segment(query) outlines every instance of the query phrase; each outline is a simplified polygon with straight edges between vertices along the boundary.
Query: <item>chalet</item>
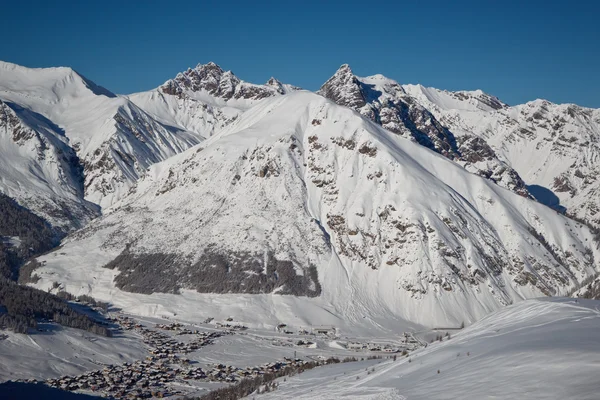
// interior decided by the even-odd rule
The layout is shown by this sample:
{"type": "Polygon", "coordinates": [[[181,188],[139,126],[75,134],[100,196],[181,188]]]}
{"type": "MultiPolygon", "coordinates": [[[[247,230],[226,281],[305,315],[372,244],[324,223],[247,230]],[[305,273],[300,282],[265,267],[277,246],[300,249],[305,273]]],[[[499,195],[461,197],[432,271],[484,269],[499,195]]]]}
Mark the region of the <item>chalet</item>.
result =
{"type": "Polygon", "coordinates": [[[366,345],[362,343],[356,342],[348,342],[347,347],[348,349],[353,350],[361,350],[366,348],[366,345]]]}
{"type": "Polygon", "coordinates": [[[334,336],[338,333],[337,332],[336,327],[330,326],[321,326],[317,327],[314,327],[312,332],[319,335],[334,336]]]}

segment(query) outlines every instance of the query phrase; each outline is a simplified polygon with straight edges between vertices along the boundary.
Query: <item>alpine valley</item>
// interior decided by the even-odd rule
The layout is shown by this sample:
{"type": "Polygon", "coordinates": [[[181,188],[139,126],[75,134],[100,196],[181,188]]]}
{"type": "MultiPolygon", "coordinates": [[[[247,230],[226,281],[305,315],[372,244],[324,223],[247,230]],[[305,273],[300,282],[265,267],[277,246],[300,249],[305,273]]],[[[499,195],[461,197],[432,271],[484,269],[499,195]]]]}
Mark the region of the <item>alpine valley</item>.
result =
{"type": "MultiPolygon", "coordinates": [[[[213,62],[188,69],[152,91],[117,96],[69,68],[32,69],[0,61],[0,268],[5,292],[25,290],[69,302],[79,317],[25,311],[26,321],[16,316],[7,295],[0,298],[0,359],[23,357],[20,368],[0,368],[1,380],[32,378],[62,389],[121,398],[140,395],[114,379],[106,386],[87,383],[95,370],[134,365],[156,346],[156,335],[169,335],[161,326],[203,337],[201,353],[190,350],[192,363],[228,363],[240,368],[281,359],[292,351],[312,360],[357,355],[355,342],[371,355],[394,351],[476,372],[498,358],[500,374],[511,376],[503,346],[511,346],[504,329],[536,333],[540,324],[550,324],[558,351],[570,352],[564,320],[575,326],[581,321],[580,340],[599,330],[598,303],[562,297],[600,298],[600,111],[571,104],[554,104],[541,99],[513,107],[480,90],[452,92],[397,82],[381,75],[359,77],[345,64],[314,93],[272,78],[264,84],[248,83],[213,62]],[[481,352],[473,365],[447,359],[449,352],[481,352]],[[88,373],[84,387],[77,376],[88,373]]],[[[374,381],[384,385],[375,390],[364,383],[341,390],[329,381],[295,379],[286,389],[288,398],[305,398],[309,385],[324,388],[324,398],[403,398],[404,390],[415,398],[479,398],[496,390],[488,384],[471,397],[455,381],[445,379],[446,397],[425,387],[390,384],[393,370],[424,377],[417,366],[386,361],[374,381]]],[[[192,384],[177,372],[160,385],[161,394],[196,395],[220,387],[213,382],[238,382],[244,374],[192,384]]],[[[578,376],[585,391],[567,398],[593,398],[593,374],[578,376]]],[[[375,368],[368,359],[353,370],[334,367],[328,377],[375,368]]],[[[585,355],[594,368],[600,367],[599,346],[586,346],[585,355]]],[[[548,385],[556,383],[556,376],[548,374],[548,385]]]]}

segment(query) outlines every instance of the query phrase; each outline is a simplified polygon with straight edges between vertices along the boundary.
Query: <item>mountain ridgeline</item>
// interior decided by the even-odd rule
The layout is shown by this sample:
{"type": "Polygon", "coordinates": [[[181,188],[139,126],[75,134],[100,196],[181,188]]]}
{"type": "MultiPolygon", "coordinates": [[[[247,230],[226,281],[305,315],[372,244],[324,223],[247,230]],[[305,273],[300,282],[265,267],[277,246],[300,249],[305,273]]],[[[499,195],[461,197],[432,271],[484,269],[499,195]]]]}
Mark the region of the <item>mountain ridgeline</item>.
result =
{"type": "Polygon", "coordinates": [[[421,324],[452,324],[474,320],[495,309],[529,297],[573,294],[586,285],[594,293],[600,258],[596,230],[600,223],[600,111],[539,101],[513,107],[481,91],[451,92],[400,83],[380,75],[359,77],[345,64],[315,94],[272,78],[264,85],[251,84],[211,63],[190,68],[151,91],[124,96],[115,95],[68,68],[31,69],[0,62],[0,101],[6,113],[0,115],[0,138],[6,150],[0,165],[3,214],[0,249],[4,276],[15,278],[26,259],[51,249],[68,232],[59,249],[28,264],[21,281],[48,291],[57,280],[67,291],[113,301],[115,291],[148,295],[160,293],[273,294],[311,298],[352,319],[367,315],[392,315],[421,324]]]}

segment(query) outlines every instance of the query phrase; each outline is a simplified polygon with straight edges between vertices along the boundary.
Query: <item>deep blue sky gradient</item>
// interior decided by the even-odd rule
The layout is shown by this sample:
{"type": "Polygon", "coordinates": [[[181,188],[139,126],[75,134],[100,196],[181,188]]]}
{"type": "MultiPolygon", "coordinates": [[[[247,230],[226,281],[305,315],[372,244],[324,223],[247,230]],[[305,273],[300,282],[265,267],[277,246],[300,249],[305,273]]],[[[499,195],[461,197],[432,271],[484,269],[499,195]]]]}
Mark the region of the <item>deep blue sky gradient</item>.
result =
{"type": "Polygon", "coordinates": [[[558,103],[570,102],[600,108],[600,1],[486,1],[316,1],[111,1],[6,1],[1,2],[0,59],[32,67],[70,66],[97,83],[117,93],[129,93],[154,88],[189,67],[212,60],[247,81],[261,83],[272,77],[315,91],[342,63],[349,63],[358,76],[381,73],[402,83],[416,83],[451,90],[481,89],[512,105],[542,97],[558,103]]]}

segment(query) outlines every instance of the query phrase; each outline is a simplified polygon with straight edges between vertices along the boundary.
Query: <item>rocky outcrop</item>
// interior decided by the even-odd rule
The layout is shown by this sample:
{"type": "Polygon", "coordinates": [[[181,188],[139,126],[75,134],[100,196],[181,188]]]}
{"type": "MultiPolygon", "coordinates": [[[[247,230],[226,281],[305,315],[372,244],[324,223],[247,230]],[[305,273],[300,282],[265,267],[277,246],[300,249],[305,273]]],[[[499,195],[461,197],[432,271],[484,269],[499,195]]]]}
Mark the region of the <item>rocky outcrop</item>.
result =
{"type": "Polygon", "coordinates": [[[164,93],[180,97],[184,97],[186,93],[192,92],[204,92],[219,99],[229,100],[233,99],[238,100],[257,100],[287,93],[287,92],[300,89],[289,85],[285,85],[273,78],[268,81],[266,85],[257,85],[242,81],[230,71],[225,71],[219,66],[212,62],[205,64],[198,64],[194,69],[190,68],[164,84],[160,88],[164,93]]]}

